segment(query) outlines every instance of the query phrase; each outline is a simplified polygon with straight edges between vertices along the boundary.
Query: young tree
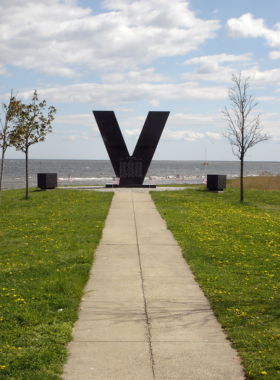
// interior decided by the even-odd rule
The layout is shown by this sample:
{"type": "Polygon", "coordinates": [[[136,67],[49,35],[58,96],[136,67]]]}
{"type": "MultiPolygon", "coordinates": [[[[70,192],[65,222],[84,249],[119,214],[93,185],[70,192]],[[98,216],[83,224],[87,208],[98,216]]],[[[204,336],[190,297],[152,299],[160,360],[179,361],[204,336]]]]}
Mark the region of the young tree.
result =
{"type": "Polygon", "coordinates": [[[17,116],[17,123],[16,128],[11,132],[9,140],[10,144],[14,146],[16,150],[20,150],[25,153],[26,163],[26,200],[29,196],[29,188],[28,159],[29,147],[36,143],[45,141],[46,134],[52,131],[51,123],[54,119],[54,114],[56,113],[56,109],[52,106],[49,107],[47,117],[44,116],[43,112],[46,106],[46,101],[44,100],[39,103],[37,92],[35,89],[31,104],[27,105],[23,104],[19,113],[17,116]]]}
{"type": "Polygon", "coordinates": [[[9,104],[2,103],[2,107],[4,115],[3,122],[0,118],[0,123],[1,127],[0,132],[0,148],[2,148],[1,172],[0,177],[0,200],[1,198],[2,187],[2,183],[4,168],[4,163],[5,153],[7,149],[10,145],[9,137],[12,130],[15,125],[16,117],[19,113],[21,108],[21,101],[17,101],[13,94],[12,90],[10,98],[9,104]]]}
{"type": "Polygon", "coordinates": [[[224,119],[227,123],[226,133],[223,134],[229,141],[231,145],[233,154],[240,159],[240,201],[243,202],[243,178],[244,160],[247,150],[257,144],[270,138],[266,133],[262,133],[263,129],[260,124],[260,114],[254,115],[249,119],[249,115],[258,104],[252,95],[247,95],[248,84],[249,76],[242,84],[241,71],[238,77],[233,74],[231,78],[235,85],[234,87],[230,88],[228,92],[232,108],[230,112],[225,106],[225,110],[223,111],[224,119]]]}

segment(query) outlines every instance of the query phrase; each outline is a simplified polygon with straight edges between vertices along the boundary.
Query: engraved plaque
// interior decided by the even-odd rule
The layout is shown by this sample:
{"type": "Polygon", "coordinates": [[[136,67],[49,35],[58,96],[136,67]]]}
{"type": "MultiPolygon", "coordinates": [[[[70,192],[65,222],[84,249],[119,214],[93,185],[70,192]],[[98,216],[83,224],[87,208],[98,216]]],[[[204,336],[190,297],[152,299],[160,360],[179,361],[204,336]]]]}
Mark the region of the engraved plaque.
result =
{"type": "Polygon", "coordinates": [[[120,178],[142,178],[142,160],[138,160],[133,158],[134,157],[129,157],[126,159],[120,159],[120,178]]]}

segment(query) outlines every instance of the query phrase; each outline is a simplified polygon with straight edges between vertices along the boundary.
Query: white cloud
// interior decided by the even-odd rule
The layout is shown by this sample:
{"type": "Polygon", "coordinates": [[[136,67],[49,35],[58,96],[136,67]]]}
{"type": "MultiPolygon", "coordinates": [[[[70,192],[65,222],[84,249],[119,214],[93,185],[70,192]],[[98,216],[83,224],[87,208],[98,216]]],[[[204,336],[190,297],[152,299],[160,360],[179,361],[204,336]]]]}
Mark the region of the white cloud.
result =
{"type": "Polygon", "coordinates": [[[3,75],[7,73],[5,72],[7,72],[5,67],[3,66],[5,65],[0,64],[0,75],[3,75]]]}
{"type": "MultiPolygon", "coordinates": [[[[58,139],[74,141],[76,141],[80,139],[87,140],[91,140],[97,137],[101,137],[98,127],[93,127],[93,128],[86,130],[70,130],[66,131],[60,130],[57,128],[53,128],[53,132],[56,134],[58,139]]],[[[74,115],[70,115],[67,117],[65,117],[58,122],[61,124],[76,124],[71,116],[76,116],[74,115]]]]}
{"type": "Polygon", "coordinates": [[[87,132],[83,131],[81,133],[81,137],[86,140],[89,140],[89,137],[87,132]]]}
{"type": "Polygon", "coordinates": [[[70,124],[88,126],[96,126],[95,118],[94,117],[92,113],[87,114],[68,115],[64,115],[56,116],[54,122],[56,124],[70,124]]]}
{"type": "MultiPolygon", "coordinates": [[[[174,115],[170,115],[167,121],[167,128],[163,132],[162,139],[166,141],[195,141],[203,138],[207,138],[211,140],[220,140],[223,138],[221,133],[214,130],[218,129],[225,128],[225,123],[222,119],[222,113],[212,114],[187,114],[179,113],[174,115]],[[205,133],[195,132],[191,129],[199,127],[209,130],[205,133]]],[[[138,138],[142,129],[146,115],[140,117],[130,118],[123,121],[120,126],[122,127],[126,126],[124,133],[125,137],[138,138]],[[126,127],[130,126],[130,130],[126,127]]]]}
{"type": "Polygon", "coordinates": [[[243,70],[242,71],[242,76],[244,79],[250,76],[249,83],[255,84],[259,84],[263,86],[266,85],[273,84],[275,85],[280,84],[280,69],[275,69],[262,71],[258,70],[260,69],[256,66],[249,69],[243,70]]]}
{"type": "Polygon", "coordinates": [[[269,57],[274,60],[275,59],[280,59],[280,51],[273,51],[269,53],[269,57]]]}
{"type": "Polygon", "coordinates": [[[77,131],[79,130],[75,130],[61,131],[57,129],[54,129],[53,131],[60,139],[65,140],[75,141],[81,137],[83,132],[77,131]]]}
{"type": "Polygon", "coordinates": [[[215,132],[206,132],[206,136],[210,139],[217,140],[219,140],[223,139],[223,135],[221,133],[215,132]]]}
{"type": "Polygon", "coordinates": [[[170,115],[169,120],[168,122],[173,126],[178,126],[183,125],[187,127],[198,127],[196,126],[203,127],[213,127],[215,128],[224,126],[224,123],[222,119],[222,115],[221,113],[215,114],[190,114],[192,113],[187,114],[179,113],[180,114],[170,115]]]}
{"type": "MultiPolygon", "coordinates": [[[[221,113],[213,114],[190,114],[179,113],[177,114],[170,114],[170,115],[167,121],[169,128],[183,127],[182,126],[189,128],[198,127],[221,128],[225,126],[221,113]]],[[[98,134],[100,134],[93,115],[90,111],[88,114],[66,115],[56,117],[54,123],[55,125],[59,124],[63,124],[85,126],[96,126],[92,129],[98,134]]],[[[132,137],[139,134],[144,124],[147,115],[126,118],[120,121],[120,125],[121,129],[124,129],[124,133],[126,133],[128,137],[132,137]]],[[[77,133],[79,130],[70,131],[65,133],[77,133]]]]}
{"type": "Polygon", "coordinates": [[[191,64],[195,63],[205,64],[207,63],[215,65],[219,63],[228,62],[237,62],[242,61],[240,62],[248,61],[252,60],[251,53],[247,53],[242,55],[238,55],[230,54],[230,55],[223,53],[224,54],[219,54],[207,56],[195,57],[191,59],[185,61],[184,64],[191,64]]]}
{"type": "Polygon", "coordinates": [[[126,137],[133,138],[137,138],[137,140],[141,132],[141,129],[137,129],[139,128],[135,129],[131,129],[133,130],[126,129],[124,132],[124,136],[126,137]]]}
{"type": "MultiPolygon", "coordinates": [[[[162,139],[166,141],[195,141],[205,139],[218,141],[223,139],[222,133],[226,128],[226,124],[222,117],[222,113],[210,114],[187,114],[180,113],[173,115],[171,114],[168,119],[166,128],[163,133],[162,139]],[[203,128],[203,133],[195,131],[192,128],[203,128]]],[[[82,126],[89,126],[96,125],[93,115],[90,113],[88,114],[60,116],[56,119],[58,124],[74,124],[79,125],[81,129],[65,131],[59,131],[57,128],[52,131],[57,134],[59,138],[75,141],[79,139],[91,140],[95,138],[100,138],[100,133],[97,125],[87,130],[82,130],[82,126]]],[[[125,138],[131,138],[137,140],[139,136],[145,121],[147,115],[131,117],[119,120],[120,127],[125,138]]],[[[264,132],[269,133],[272,137],[270,141],[276,143],[280,142],[280,131],[279,129],[280,117],[279,113],[269,113],[264,111],[261,115],[261,122],[264,132]]]]}
{"type": "Polygon", "coordinates": [[[240,37],[249,38],[254,38],[259,37],[264,38],[269,46],[276,47],[280,48],[280,21],[275,26],[275,30],[270,29],[266,27],[264,23],[264,19],[254,19],[253,15],[249,13],[243,15],[239,18],[232,18],[227,21],[225,28],[226,33],[229,37],[234,38],[240,37]]]}
{"type": "Polygon", "coordinates": [[[198,81],[203,80],[210,81],[214,81],[222,83],[229,83],[231,80],[232,73],[240,71],[240,67],[244,68],[252,58],[250,53],[240,55],[236,55],[220,54],[209,56],[196,57],[186,61],[184,63],[188,65],[194,64],[199,65],[194,71],[185,73],[182,76],[183,79],[190,79],[198,81]],[[224,66],[220,65],[226,62],[238,62],[239,70],[231,65],[224,66]]]}
{"type": "MultiPolygon", "coordinates": [[[[195,132],[191,130],[176,131],[170,130],[164,130],[162,135],[161,140],[168,141],[196,141],[196,140],[204,138],[205,136],[204,134],[195,132]]],[[[125,130],[125,134],[124,132],[125,137],[131,137],[137,139],[138,139],[139,135],[140,135],[141,129],[134,129],[132,130],[125,130]]]]}
{"type": "Polygon", "coordinates": [[[129,71],[125,73],[115,72],[110,73],[102,75],[102,81],[108,83],[126,82],[133,83],[142,83],[149,82],[147,83],[160,82],[165,82],[170,79],[169,77],[161,74],[156,74],[155,71],[154,67],[152,67],[147,69],[135,71],[129,71]]]}
{"type": "Polygon", "coordinates": [[[79,138],[80,138],[80,135],[76,134],[78,135],[72,135],[64,136],[65,141],[66,140],[75,141],[79,138]]]}
{"type": "Polygon", "coordinates": [[[257,95],[256,100],[261,102],[262,101],[267,101],[271,103],[272,104],[274,104],[280,102],[280,98],[279,97],[271,96],[258,96],[257,95]]]}
{"type": "MultiPolygon", "coordinates": [[[[214,131],[218,128],[225,128],[225,123],[222,119],[221,113],[213,114],[187,114],[179,113],[174,115],[170,115],[167,122],[167,128],[163,132],[162,139],[166,141],[195,141],[199,139],[206,138],[213,140],[220,140],[222,137],[221,133],[214,131]],[[208,132],[204,133],[192,131],[192,128],[196,128],[198,127],[207,128],[208,132]],[[178,128],[184,128],[179,131],[178,128]]],[[[122,120],[119,120],[119,124],[125,138],[132,138],[137,140],[143,127],[147,115],[126,118],[122,120]]],[[[73,124],[83,126],[95,125],[95,120],[92,114],[87,114],[60,116],[54,121],[59,124],[73,124]]],[[[90,129],[91,133],[91,136],[88,131],[81,131],[79,134],[78,130],[73,130],[66,132],[59,132],[63,135],[68,134],[70,135],[65,138],[73,140],[79,137],[88,139],[96,137],[100,137],[98,126],[90,129]]]]}
{"type": "MultiPolygon", "coordinates": [[[[226,128],[226,123],[222,118],[222,113],[212,114],[181,114],[170,115],[168,119],[166,128],[163,132],[162,139],[166,141],[194,141],[206,138],[210,140],[220,141],[224,138],[222,133],[226,128]],[[194,132],[192,128],[199,128],[203,128],[203,132],[194,132]]],[[[261,114],[261,124],[263,127],[264,132],[269,133],[272,137],[271,141],[276,142],[280,141],[280,134],[279,125],[280,121],[278,113],[264,113],[261,114]]],[[[136,139],[139,137],[146,115],[140,117],[130,118],[123,121],[120,125],[121,128],[125,126],[124,136],[136,139]],[[130,129],[127,128],[129,125],[130,129]]]]}
{"type": "Polygon", "coordinates": [[[263,85],[272,84],[280,85],[280,69],[276,69],[260,71],[257,65],[250,68],[247,67],[252,58],[250,53],[247,54],[239,55],[238,56],[234,55],[221,54],[217,55],[209,56],[196,57],[184,62],[188,65],[193,64],[199,65],[194,71],[185,73],[182,76],[183,79],[191,79],[194,81],[211,81],[221,83],[232,83],[231,80],[232,74],[237,75],[241,70],[243,79],[250,77],[249,84],[259,84],[263,85]],[[238,65],[221,65],[226,62],[231,62],[238,63],[238,65]]]}
{"type": "Polygon", "coordinates": [[[280,131],[279,127],[280,121],[280,114],[278,113],[265,113],[261,115],[261,125],[263,128],[263,132],[264,132],[268,133],[271,137],[270,141],[275,143],[279,143],[280,141],[280,131]]]}
{"type": "MultiPolygon", "coordinates": [[[[199,83],[191,82],[177,84],[156,84],[142,83],[138,84],[128,83],[123,83],[120,91],[120,84],[108,84],[84,83],[43,89],[37,88],[39,99],[45,99],[49,102],[84,103],[95,104],[102,104],[108,106],[135,102],[140,101],[150,101],[156,99],[160,101],[161,99],[176,100],[180,99],[187,100],[191,99],[200,100],[210,100],[225,99],[227,96],[227,88],[222,86],[200,87],[199,83]]],[[[18,97],[25,101],[30,100],[33,94],[34,90],[20,92],[18,97]]],[[[1,96],[8,97],[9,93],[1,96]]]]}
{"type": "Polygon", "coordinates": [[[196,141],[196,140],[204,138],[205,136],[204,134],[192,131],[193,130],[175,131],[165,130],[162,135],[162,139],[168,141],[196,141]]]}
{"type": "Polygon", "coordinates": [[[115,107],[114,110],[117,111],[126,113],[130,112],[133,112],[134,110],[130,108],[119,107],[115,107]]]}
{"type": "Polygon", "coordinates": [[[98,128],[99,127],[93,127],[95,128],[91,128],[91,131],[92,137],[100,137],[100,132],[98,128]]]}
{"type": "Polygon", "coordinates": [[[159,106],[160,103],[159,100],[155,99],[153,100],[152,101],[151,99],[150,104],[155,107],[158,106],[159,106]]]}
{"type": "Polygon", "coordinates": [[[216,32],[220,27],[218,20],[204,20],[196,17],[194,12],[188,9],[188,2],[181,0],[167,0],[103,1],[104,13],[93,15],[91,9],[79,7],[75,1],[45,0],[41,1],[33,0],[2,0],[0,4],[0,66],[11,65],[27,69],[34,69],[49,75],[54,75],[70,77],[79,76],[86,68],[91,70],[118,69],[136,70],[138,66],[159,58],[185,54],[196,49],[209,38],[214,38],[216,32]]]}

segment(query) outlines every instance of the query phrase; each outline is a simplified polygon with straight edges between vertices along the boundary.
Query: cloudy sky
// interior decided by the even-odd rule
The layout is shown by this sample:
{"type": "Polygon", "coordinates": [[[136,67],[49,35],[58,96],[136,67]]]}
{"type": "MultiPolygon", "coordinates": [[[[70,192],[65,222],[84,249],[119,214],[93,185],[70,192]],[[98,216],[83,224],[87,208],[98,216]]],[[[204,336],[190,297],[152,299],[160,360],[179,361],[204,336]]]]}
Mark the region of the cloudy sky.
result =
{"type": "MultiPolygon", "coordinates": [[[[206,152],[208,160],[236,160],[227,141],[222,134],[226,128],[221,112],[225,106],[230,107],[227,88],[232,87],[231,76],[241,71],[244,79],[250,76],[248,93],[253,95],[259,102],[254,112],[260,113],[263,130],[271,135],[271,139],[249,150],[247,160],[258,161],[280,161],[280,0],[240,0],[230,1],[218,0],[52,0],[0,0],[0,102],[6,102],[12,89],[23,102],[29,103],[35,88],[39,98],[56,107],[57,112],[52,132],[45,142],[30,147],[30,158],[49,159],[107,159],[108,157],[91,110],[114,110],[129,150],[131,154],[149,111],[167,111],[171,112],[154,158],[178,160],[203,160],[206,152]]],[[[6,158],[24,158],[22,153],[8,148],[6,158]]]]}

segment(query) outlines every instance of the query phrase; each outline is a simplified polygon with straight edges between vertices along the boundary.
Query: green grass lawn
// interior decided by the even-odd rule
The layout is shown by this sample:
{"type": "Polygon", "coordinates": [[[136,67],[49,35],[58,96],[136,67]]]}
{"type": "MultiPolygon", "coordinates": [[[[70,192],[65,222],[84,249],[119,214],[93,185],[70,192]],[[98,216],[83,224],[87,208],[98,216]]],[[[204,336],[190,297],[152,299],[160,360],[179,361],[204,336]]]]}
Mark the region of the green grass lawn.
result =
{"type": "Polygon", "coordinates": [[[78,308],[93,260],[95,250],[100,239],[113,194],[84,191],[71,191],[57,190],[41,192],[32,189],[28,201],[24,201],[25,190],[11,190],[3,192],[0,207],[0,238],[1,242],[0,261],[0,378],[12,380],[46,380],[59,379],[66,356],[66,343],[71,340],[71,331],[78,314],[78,308]]]}
{"type": "Polygon", "coordinates": [[[223,194],[217,194],[201,189],[188,189],[177,192],[151,192],[152,197],[159,211],[182,248],[183,254],[205,294],[209,300],[214,312],[228,336],[234,348],[238,351],[245,369],[247,379],[280,379],[280,299],[279,295],[280,279],[280,191],[272,191],[250,190],[245,191],[245,201],[243,205],[239,201],[239,189],[229,189],[223,194]]]}

